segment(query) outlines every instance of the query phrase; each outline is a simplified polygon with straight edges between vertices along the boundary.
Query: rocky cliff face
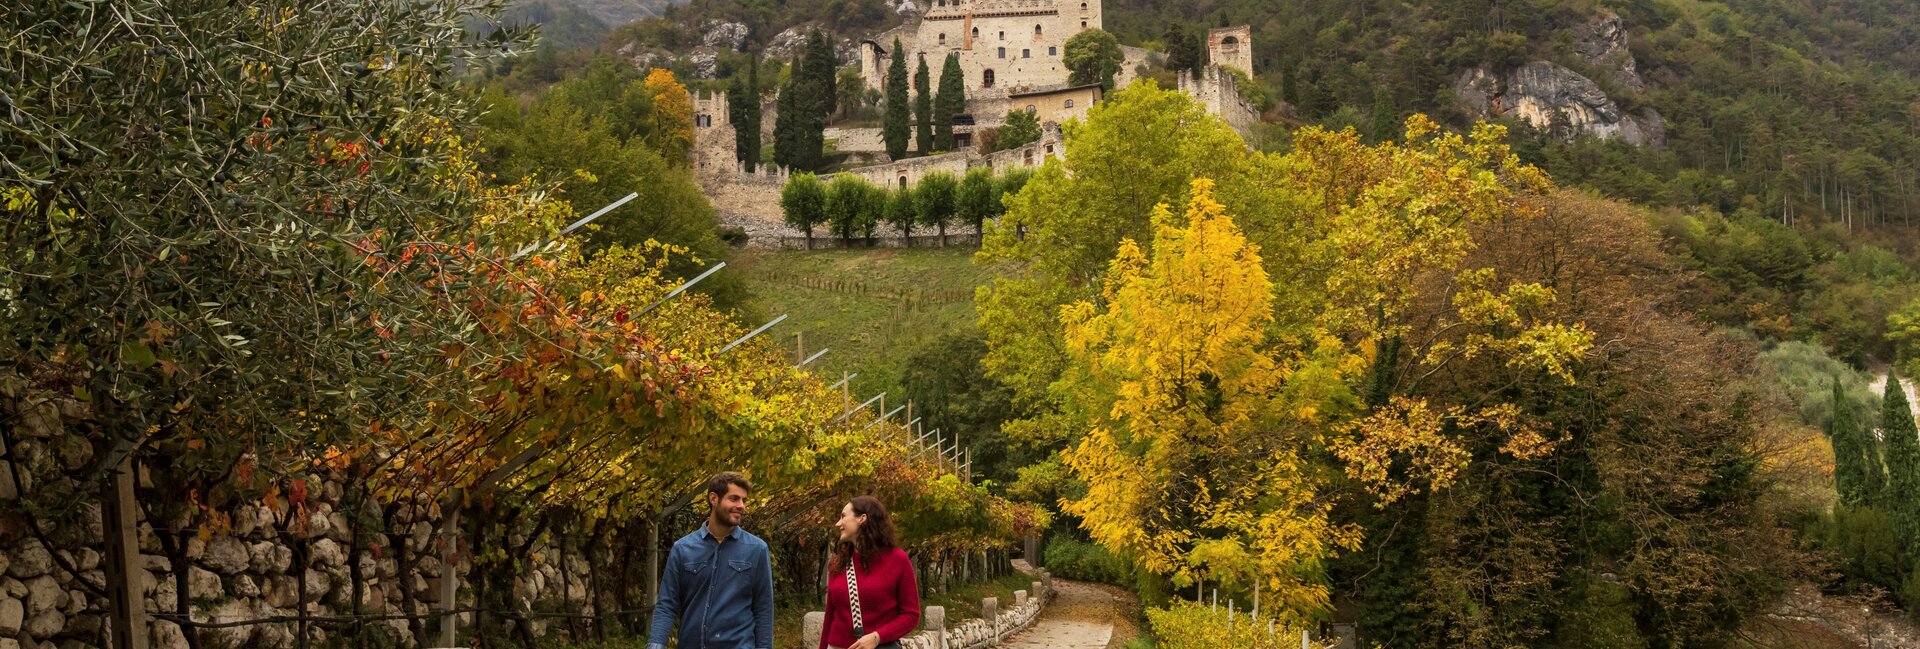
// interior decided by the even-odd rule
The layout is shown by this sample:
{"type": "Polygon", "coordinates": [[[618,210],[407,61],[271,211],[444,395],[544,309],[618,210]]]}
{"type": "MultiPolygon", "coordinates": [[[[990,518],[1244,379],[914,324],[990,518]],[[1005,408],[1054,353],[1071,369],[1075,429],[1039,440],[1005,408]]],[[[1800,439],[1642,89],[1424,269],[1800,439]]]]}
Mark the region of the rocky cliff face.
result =
{"type": "MultiPolygon", "coordinates": [[[[1474,118],[1515,117],[1561,138],[1570,139],[1583,133],[1606,139],[1618,139],[1634,145],[1659,147],[1665,144],[1665,120],[1650,107],[1633,114],[1627,112],[1592,79],[1573,70],[1549,61],[1534,61],[1512,69],[1498,70],[1485,66],[1466,69],[1456,76],[1453,89],[1469,116],[1474,118]]],[[[1627,45],[1627,31],[1619,16],[1607,12],[1575,29],[1574,53],[1591,69],[1606,76],[1616,89],[1636,93],[1646,88],[1627,45]]]]}
{"type": "Polygon", "coordinates": [[[1637,63],[1628,48],[1626,27],[1620,16],[1607,12],[1574,29],[1574,52],[1596,69],[1604,72],[1620,88],[1634,92],[1644,90],[1645,84],[1637,71],[1637,63]]]}
{"type": "Polygon", "coordinates": [[[1618,139],[1639,146],[1663,146],[1665,141],[1664,119],[1649,107],[1636,115],[1627,114],[1590,79],[1551,62],[1536,61],[1505,72],[1497,72],[1485,66],[1465,70],[1457,78],[1453,89],[1469,115],[1477,119],[1497,117],[1516,117],[1557,137],[1570,138],[1580,133],[1587,133],[1605,139],[1618,139]]]}

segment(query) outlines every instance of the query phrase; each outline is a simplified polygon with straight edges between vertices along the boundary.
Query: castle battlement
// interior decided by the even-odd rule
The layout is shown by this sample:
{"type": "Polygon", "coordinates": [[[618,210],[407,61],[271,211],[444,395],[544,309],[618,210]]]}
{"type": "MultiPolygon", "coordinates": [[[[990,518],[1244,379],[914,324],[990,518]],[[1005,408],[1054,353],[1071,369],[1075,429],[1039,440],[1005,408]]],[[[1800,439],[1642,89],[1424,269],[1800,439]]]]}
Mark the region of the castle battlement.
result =
{"type": "Polygon", "coordinates": [[[965,0],[941,4],[937,3],[924,14],[924,20],[958,20],[970,15],[977,18],[1003,16],[1041,15],[1057,15],[1074,10],[1079,0],[979,0],[965,0]]]}

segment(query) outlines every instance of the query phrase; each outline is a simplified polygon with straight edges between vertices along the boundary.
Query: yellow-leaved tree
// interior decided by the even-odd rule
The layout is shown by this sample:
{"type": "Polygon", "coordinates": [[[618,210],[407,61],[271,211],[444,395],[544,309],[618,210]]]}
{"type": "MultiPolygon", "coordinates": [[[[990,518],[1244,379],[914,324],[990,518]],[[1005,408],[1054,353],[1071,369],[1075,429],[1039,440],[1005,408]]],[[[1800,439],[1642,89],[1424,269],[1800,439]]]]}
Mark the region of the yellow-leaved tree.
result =
{"type": "Polygon", "coordinates": [[[679,165],[687,164],[693,141],[693,123],[694,111],[690,94],[684,85],[678,82],[671,71],[655,67],[648,74],[643,83],[652,93],[654,109],[648,116],[653,122],[646,137],[647,143],[660,152],[669,162],[679,165]]]}
{"type": "Polygon", "coordinates": [[[1187,584],[1200,577],[1251,587],[1269,586],[1278,610],[1302,615],[1327,605],[1321,562],[1337,547],[1353,547],[1358,534],[1329,522],[1329,502],[1319,496],[1331,474],[1310,457],[1324,443],[1311,418],[1296,417],[1279,390],[1286,372],[1272,356],[1266,331],[1273,321],[1273,289],[1257,246],[1248,242],[1213,194],[1213,181],[1197,179],[1185,214],[1177,217],[1163,204],[1154,209],[1151,256],[1124,239],[1104,279],[1104,313],[1088,300],[1060,309],[1069,360],[1068,391],[1092,401],[1093,429],[1066,453],[1067,465],[1089,485],[1085,497],[1065,503],[1097,541],[1134,557],[1144,568],[1187,584]]]}

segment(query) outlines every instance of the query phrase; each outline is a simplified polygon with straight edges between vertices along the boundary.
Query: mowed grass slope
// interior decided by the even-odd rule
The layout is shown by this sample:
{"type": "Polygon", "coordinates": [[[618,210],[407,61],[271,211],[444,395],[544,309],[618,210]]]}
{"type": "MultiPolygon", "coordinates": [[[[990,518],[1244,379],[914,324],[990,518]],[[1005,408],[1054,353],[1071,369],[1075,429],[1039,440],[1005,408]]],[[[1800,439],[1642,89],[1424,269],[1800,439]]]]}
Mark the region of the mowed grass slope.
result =
{"type": "Polygon", "coordinates": [[[991,281],[997,269],[972,263],[973,247],[812,251],[741,251],[728,265],[742,270],[753,296],[753,309],[770,319],[784,313],[790,317],[766,334],[792,351],[799,333],[808,356],[824,347],[831,351],[808,367],[826,375],[838,377],[842,372],[856,372],[853,393],[861,402],[883,390],[896,390],[903,364],[926,345],[948,333],[970,330],[976,326],[972,298],[974,288],[991,281]]]}

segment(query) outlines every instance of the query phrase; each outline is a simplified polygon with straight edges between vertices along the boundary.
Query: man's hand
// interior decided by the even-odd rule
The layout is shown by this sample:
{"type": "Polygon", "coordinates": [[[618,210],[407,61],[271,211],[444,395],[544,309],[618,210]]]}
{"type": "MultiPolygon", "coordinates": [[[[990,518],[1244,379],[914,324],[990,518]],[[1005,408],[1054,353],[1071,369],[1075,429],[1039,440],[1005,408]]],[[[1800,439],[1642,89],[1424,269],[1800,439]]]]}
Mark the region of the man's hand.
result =
{"type": "Polygon", "coordinates": [[[876,633],[868,633],[846,649],[876,649],[880,642],[880,636],[876,633]]]}

